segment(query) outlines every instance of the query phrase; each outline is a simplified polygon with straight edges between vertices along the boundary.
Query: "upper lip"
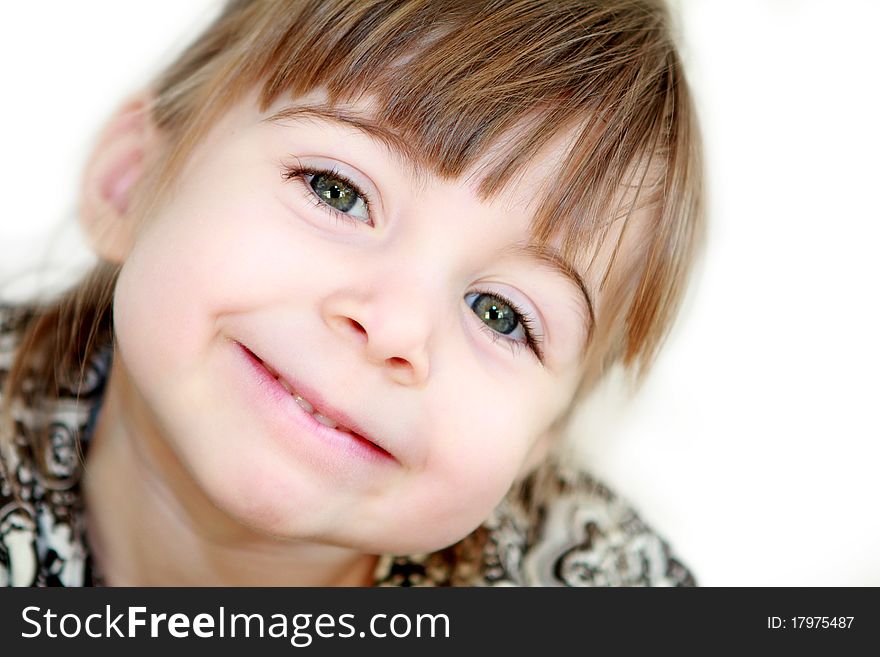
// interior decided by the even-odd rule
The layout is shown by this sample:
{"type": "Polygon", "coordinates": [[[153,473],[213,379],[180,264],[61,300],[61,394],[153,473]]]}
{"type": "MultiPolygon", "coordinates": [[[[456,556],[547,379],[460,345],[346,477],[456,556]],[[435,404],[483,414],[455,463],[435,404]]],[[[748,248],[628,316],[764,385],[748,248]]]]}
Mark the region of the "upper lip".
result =
{"type": "Polygon", "coordinates": [[[395,455],[381,439],[376,438],[365,430],[363,426],[342,410],[328,403],[326,399],[317,391],[291,375],[285,370],[244,345],[241,345],[262,362],[266,364],[274,370],[301,396],[311,403],[316,412],[335,421],[343,428],[372,443],[389,454],[393,459],[398,460],[395,455]]]}

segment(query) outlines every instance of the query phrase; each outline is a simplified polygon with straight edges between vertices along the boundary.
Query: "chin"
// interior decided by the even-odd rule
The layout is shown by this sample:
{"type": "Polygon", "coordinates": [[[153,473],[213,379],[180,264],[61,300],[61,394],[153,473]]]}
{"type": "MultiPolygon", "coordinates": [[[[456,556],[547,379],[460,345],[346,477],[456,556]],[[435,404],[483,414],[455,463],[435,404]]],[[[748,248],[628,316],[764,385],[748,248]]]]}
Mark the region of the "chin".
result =
{"type": "Polygon", "coordinates": [[[467,524],[463,524],[461,517],[456,518],[456,522],[452,523],[435,518],[423,516],[412,518],[411,522],[407,522],[402,513],[389,513],[397,517],[395,524],[383,526],[379,532],[375,523],[368,523],[363,527],[352,527],[348,533],[343,527],[337,527],[331,542],[353,548],[366,553],[377,554],[412,555],[434,552],[443,549],[460,541],[479,527],[491,511],[485,516],[478,518],[467,524]]]}
{"type": "Polygon", "coordinates": [[[310,514],[296,513],[297,509],[309,508],[314,502],[306,487],[289,472],[282,472],[277,459],[273,460],[263,453],[243,455],[240,450],[226,449],[222,446],[195,448],[190,444],[184,451],[183,458],[193,483],[204,503],[205,514],[213,517],[193,518],[197,524],[204,520],[208,526],[225,527],[234,534],[236,525],[259,534],[279,538],[290,538],[309,529],[299,526],[310,519],[310,514]]]}

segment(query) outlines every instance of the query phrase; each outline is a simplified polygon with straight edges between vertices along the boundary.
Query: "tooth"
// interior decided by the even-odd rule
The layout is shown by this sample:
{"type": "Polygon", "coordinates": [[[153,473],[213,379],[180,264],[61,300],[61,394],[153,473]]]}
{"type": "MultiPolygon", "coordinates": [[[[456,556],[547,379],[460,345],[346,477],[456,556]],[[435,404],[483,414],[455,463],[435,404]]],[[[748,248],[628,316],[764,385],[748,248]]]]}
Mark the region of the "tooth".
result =
{"type": "MultiPolygon", "coordinates": [[[[298,395],[294,395],[296,403],[300,405],[305,411],[311,414],[314,412],[314,408],[311,403],[306,400],[298,395]]],[[[294,391],[290,391],[292,395],[294,391]]]]}
{"type": "Polygon", "coordinates": [[[277,378],[278,382],[283,386],[288,393],[293,394],[294,392],[291,386],[284,379],[280,378],[277,378]]]}
{"type": "Polygon", "coordinates": [[[271,367],[268,363],[264,362],[261,363],[264,367],[273,377],[278,378],[278,372],[271,367]]]}
{"type": "Polygon", "coordinates": [[[319,413],[314,413],[313,417],[321,423],[332,428],[337,428],[337,423],[333,420],[324,416],[319,413]]]}

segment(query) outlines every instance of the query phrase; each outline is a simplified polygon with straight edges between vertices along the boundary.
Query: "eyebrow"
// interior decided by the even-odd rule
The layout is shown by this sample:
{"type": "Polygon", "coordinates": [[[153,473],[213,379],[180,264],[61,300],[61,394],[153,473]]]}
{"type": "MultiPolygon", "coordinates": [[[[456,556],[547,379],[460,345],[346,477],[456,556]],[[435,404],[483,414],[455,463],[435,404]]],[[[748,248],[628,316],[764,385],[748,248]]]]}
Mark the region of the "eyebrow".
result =
{"type": "Polygon", "coordinates": [[[558,252],[554,249],[533,243],[517,243],[504,250],[512,256],[521,256],[536,260],[554,272],[560,275],[570,282],[581,294],[584,306],[586,310],[590,329],[595,325],[595,316],[593,300],[585,281],[575,267],[558,252]]]}
{"type": "Polygon", "coordinates": [[[365,134],[384,145],[391,155],[401,160],[413,178],[422,179],[427,168],[424,164],[424,159],[420,152],[407,140],[389,128],[361,114],[345,111],[344,109],[318,104],[310,105],[293,105],[287,106],[267,117],[264,122],[279,123],[292,120],[315,119],[347,125],[365,134]]]}
{"type": "MultiPolygon", "coordinates": [[[[338,108],[319,104],[311,105],[293,105],[287,106],[267,117],[265,121],[274,123],[309,118],[344,124],[362,132],[380,142],[395,156],[401,156],[413,175],[418,175],[424,171],[423,157],[410,143],[395,132],[367,117],[338,108]]],[[[506,249],[510,254],[523,256],[537,261],[568,280],[581,294],[589,323],[589,329],[595,325],[595,316],[593,300],[585,281],[575,267],[556,250],[534,243],[517,243],[506,249]]]]}

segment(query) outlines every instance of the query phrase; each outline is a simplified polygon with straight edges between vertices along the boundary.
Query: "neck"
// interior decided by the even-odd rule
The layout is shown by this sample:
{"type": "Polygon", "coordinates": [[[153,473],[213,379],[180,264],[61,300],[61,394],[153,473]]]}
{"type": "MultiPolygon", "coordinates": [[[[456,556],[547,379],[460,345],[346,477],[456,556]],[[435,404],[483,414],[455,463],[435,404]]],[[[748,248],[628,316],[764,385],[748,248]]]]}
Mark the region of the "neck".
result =
{"type": "Polygon", "coordinates": [[[162,435],[152,427],[119,361],[115,359],[89,449],[83,482],[87,514],[88,538],[97,567],[110,586],[364,586],[372,583],[377,557],[345,548],[271,536],[255,531],[229,517],[206,497],[162,435]]]}

